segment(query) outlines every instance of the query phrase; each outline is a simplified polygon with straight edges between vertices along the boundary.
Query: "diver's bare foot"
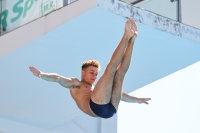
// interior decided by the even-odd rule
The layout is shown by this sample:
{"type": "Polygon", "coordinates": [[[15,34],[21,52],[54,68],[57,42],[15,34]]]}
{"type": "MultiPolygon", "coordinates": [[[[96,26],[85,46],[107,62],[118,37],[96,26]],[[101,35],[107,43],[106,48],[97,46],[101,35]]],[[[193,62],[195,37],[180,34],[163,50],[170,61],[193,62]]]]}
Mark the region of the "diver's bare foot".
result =
{"type": "Polygon", "coordinates": [[[137,26],[135,22],[131,17],[130,20],[129,18],[126,22],[125,29],[125,36],[129,37],[127,38],[130,39],[130,38],[135,39],[136,38],[138,34],[138,30],[137,26]]]}
{"type": "Polygon", "coordinates": [[[134,19],[131,18],[132,23],[133,21],[132,25],[132,29],[134,33],[133,38],[134,39],[136,39],[138,35],[138,28],[134,20],[134,19]]]}

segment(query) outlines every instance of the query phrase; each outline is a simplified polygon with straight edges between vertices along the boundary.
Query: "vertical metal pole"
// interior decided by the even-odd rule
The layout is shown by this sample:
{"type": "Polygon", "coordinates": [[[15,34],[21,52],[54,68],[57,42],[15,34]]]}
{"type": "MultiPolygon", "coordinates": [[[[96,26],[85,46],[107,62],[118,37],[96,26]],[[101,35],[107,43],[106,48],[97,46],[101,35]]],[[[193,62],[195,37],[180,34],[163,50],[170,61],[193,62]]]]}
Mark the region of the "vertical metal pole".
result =
{"type": "Polygon", "coordinates": [[[182,17],[181,4],[181,0],[178,0],[178,22],[182,23],[182,17]]]}
{"type": "Polygon", "coordinates": [[[63,7],[69,4],[68,0],[63,0],[63,7]]]}

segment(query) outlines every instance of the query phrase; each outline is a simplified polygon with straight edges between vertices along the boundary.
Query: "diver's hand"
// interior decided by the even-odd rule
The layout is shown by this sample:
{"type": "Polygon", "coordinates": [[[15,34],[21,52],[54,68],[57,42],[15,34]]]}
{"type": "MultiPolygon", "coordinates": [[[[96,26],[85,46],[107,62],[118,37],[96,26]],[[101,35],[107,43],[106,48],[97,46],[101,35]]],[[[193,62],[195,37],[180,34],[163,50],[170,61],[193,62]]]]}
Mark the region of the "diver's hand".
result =
{"type": "Polygon", "coordinates": [[[139,104],[146,103],[144,104],[149,104],[147,101],[151,100],[151,98],[138,98],[138,102],[139,104]]]}
{"type": "Polygon", "coordinates": [[[41,71],[33,66],[29,66],[30,71],[34,74],[32,75],[36,75],[35,76],[40,78],[41,76],[41,71]]]}

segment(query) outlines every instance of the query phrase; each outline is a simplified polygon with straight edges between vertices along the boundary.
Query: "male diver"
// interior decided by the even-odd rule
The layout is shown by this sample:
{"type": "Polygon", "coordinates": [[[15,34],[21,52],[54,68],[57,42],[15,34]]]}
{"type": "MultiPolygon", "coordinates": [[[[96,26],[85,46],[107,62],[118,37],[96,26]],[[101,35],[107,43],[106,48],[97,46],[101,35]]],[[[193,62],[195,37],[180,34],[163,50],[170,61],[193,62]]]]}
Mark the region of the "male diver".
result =
{"type": "Polygon", "coordinates": [[[97,82],[95,86],[91,86],[97,78],[98,72],[100,69],[100,63],[95,60],[91,60],[87,61],[82,64],[81,81],[76,78],[67,78],[54,73],[45,73],[32,66],[29,67],[30,71],[36,76],[48,81],[53,82],[57,82],[64,87],[69,89],[72,97],[75,101],[80,110],[89,115],[93,117],[109,118],[113,116],[117,111],[120,101],[121,100],[126,102],[135,103],[143,103],[148,104],[149,98],[137,98],[129,95],[122,92],[122,86],[125,75],[130,65],[132,53],[134,42],[138,35],[138,29],[136,24],[133,19],[127,19],[125,26],[125,30],[122,38],[120,42],[116,48],[103,74],[97,82]]]}

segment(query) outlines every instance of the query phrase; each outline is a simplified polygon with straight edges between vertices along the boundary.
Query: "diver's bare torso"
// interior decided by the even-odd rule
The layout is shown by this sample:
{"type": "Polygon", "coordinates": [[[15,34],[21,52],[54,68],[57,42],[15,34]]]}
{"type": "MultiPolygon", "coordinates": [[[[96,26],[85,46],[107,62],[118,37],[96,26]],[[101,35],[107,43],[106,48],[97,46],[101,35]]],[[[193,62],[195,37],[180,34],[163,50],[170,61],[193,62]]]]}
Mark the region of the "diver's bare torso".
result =
{"type": "Polygon", "coordinates": [[[78,80],[77,78],[76,81],[78,85],[76,86],[74,86],[70,88],[70,92],[72,97],[75,101],[80,110],[81,110],[85,113],[91,116],[96,117],[97,117],[91,110],[89,104],[92,92],[93,92],[93,86],[92,86],[88,84],[78,80]]]}

